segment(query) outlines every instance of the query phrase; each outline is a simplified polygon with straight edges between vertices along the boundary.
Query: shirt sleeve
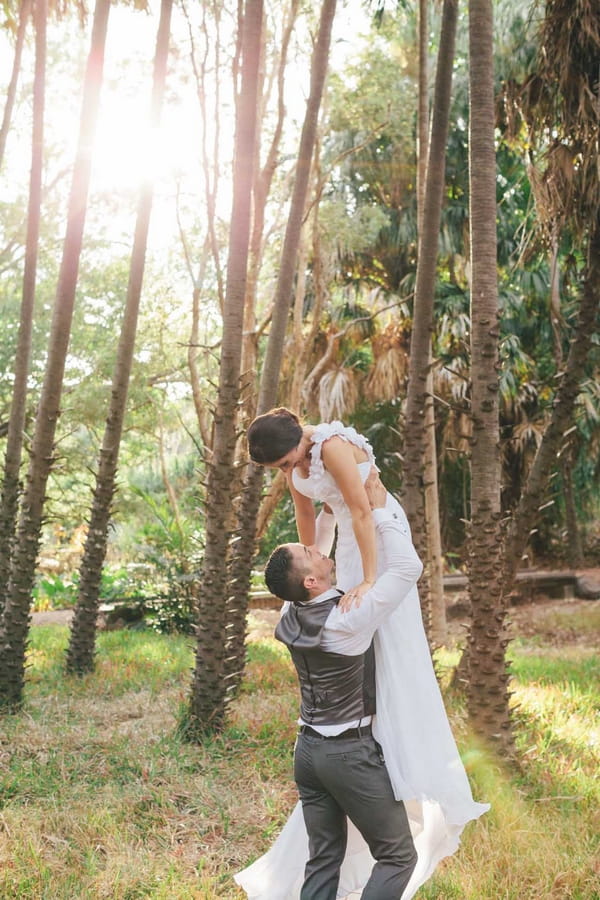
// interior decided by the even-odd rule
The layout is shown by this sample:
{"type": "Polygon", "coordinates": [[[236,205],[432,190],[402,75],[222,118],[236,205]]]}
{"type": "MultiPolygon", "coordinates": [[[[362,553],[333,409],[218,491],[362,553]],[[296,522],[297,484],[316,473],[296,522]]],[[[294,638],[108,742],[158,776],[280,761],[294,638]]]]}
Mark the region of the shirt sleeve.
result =
{"type": "Polygon", "coordinates": [[[320,552],[326,555],[330,554],[333,543],[336,523],[335,516],[331,513],[326,512],[323,507],[316,518],[316,524],[315,543],[320,552]]]}
{"type": "Polygon", "coordinates": [[[347,612],[342,612],[337,606],[333,609],[327,620],[323,633],[322,646],[324,650],[350,655],[358,655],[367,649],[377,628],[403,601],[415,585],[422,572],[422,564],[415,550],[407,526],[392,512],[382,508],[374,510],[374,519],[377,530],[381,537],[384,560],[384,570],[371,589],[366,592],[359,607],[353,607],[347,612]]]}

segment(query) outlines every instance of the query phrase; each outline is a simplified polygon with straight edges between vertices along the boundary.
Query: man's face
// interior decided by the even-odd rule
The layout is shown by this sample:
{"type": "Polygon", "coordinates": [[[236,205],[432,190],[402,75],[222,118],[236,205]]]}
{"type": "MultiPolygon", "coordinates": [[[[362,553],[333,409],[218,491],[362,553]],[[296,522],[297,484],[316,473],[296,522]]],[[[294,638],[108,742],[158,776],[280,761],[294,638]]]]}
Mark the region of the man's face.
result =
{"type": "Polygon", "coordinates": [[[334,561],[327,556],[321,553],[315,545],[308,546],[297,543],[287,545],[292,556],[295,571],[302,575],[304,579],[311,578],[315,582],[308,587],[313,592],[320,593],[334,584],[334,561]]]}

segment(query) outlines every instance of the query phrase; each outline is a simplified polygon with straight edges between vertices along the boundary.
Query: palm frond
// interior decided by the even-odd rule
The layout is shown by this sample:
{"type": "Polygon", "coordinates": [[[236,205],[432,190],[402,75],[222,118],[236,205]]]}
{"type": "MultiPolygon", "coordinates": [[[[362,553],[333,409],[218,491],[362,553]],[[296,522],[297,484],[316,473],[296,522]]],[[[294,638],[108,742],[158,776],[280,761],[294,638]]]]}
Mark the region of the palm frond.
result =
{"type": "Polygon", "coordinates": [[[330,421],[338,419],[347,420],[356,408],[359,396],[356,372],[352,369],[338,366],[327,371],[319,381],[319,412],[322,421],[330,421]]]}

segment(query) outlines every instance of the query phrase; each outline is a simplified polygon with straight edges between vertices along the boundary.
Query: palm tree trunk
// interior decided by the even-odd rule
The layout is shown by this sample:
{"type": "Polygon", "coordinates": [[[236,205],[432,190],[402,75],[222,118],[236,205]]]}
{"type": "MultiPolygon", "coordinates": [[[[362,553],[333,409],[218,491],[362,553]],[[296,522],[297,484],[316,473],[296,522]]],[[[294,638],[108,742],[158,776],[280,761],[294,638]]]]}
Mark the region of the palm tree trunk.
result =
{"type": "MultiPolygon", "coordinates": [[[[424,506],[427,540],[426,570],[428,577],[424,586],[429,593],[430,623],[430,639],[432,647],[443,646],[447,640],[447,626],[443,579],[443,562],[440,521],[437,463],[437,452],[435,434],[435,407],[433,399],[433,377],[431,365],[434,358],[430,352],[426,386],[424,482],[424,506]]],[[[419,48],[419,83],[417,125],[418,136],[417,153],[417,178],[418,234],[422,235],[425,200],[426,178],[429,152],[428,55],[429,31],[428,0],[419,0],[418,44],[419,48]]],[[[439,41],[447,41],[443,23],[439,41]]]]}
{"type": "MultiPolygon", "coordinates": [[[[445,156],[448,127],[457,14],[457,0],[445,0],[436,75],[431,136],[429,146],[422,228],[420,235],[410,353],[409,376],[404,430],[405,460],[403,501],[413,532],[413,540],[423,560],[429,560],[424,486],[436,484],[435,436],[431,393],[427,391],[431,368],[431,339],[439,237],[445,173],[445,156]],[[424,460],[428,460],[427,471],[424,470],[424,460]]],[[[432,632],[429,574],[425,571],[422,581],[422,601],[425,624],[431,644],[444,641],[443,626],[435,639],[432,632]]]]}
{"type": "MultiPolygon", "coordinates": [[[[286,328],[292,295],[313,154],[316,142],[319,112],[327,72],[332,29],[337,0],[324,0],[321,12],[319,31],[311,63],[311,86],[300,141],[294,186],[282,252],[270,331],[261,378],[257,414],[263,413],[275,405],[286,328]]],[[[226,669],[232,691],[239,685],[245,658],[246,619],[253,558],[255,554],[256,523],[262,487],[262,468],[250,462],[241,501],[238,519],[238,537],[231,560],[228,601],[228,622],[230,630],[227,652],[228,659],[226,669]]]]}
{"type": "Polygon", "coordinates": [[[417,131],[416,161],[417,165],[417,209],[418,235],[422,233],[425,196],[425,188],[428,156],[429,120],[429,68],[428,64],[429,22],[428,10],[429,0],[419,0],[418,7],[418,80],[417,131]]]}
{"type": "MultiPolygon", "coordinates": [[[[242,349],[242,389],[243,403],[241,408],[240,433],[244,433],[256,413],[258,349],[260,332],[257,327],[256,309],[258,280],[263,259],[265,236],[265,213],[273,179],[281,154],[280,148],[286,111],[285,100],[285,73],[290,42],[299,11],[299,0],[291,0],[283,29],[276,74],[277,94],[277,117],[270,145],[264,165],[260,171],[260,147],[257,145],[253,190],[253,217],[249,256],[248,276],[244,309],[244,337],[242,349]]],[[[243,441],[238,441],[236,460],[241,470],[246,458],[246,449],[243,441]]],[[[264,97],[262,105],[267,101],[264,97]]]]}
{"type": "Polygon", "coordinates": [[[29,614],[41,533],[46,484],[54,457],[54,438],[59,412],[65,363],[71,326],[89,187],[93,140],[98,111],[110,0],[97,0],[94,15],[90,52],[86,71],[78,147],[69,202],[67,227],[56,294],[44,381],[37,414],[26,489],[22,505],[0,640],[0,706],[13,710],[21,705],[24,680],[25,652],[29,623],[29,614]]]}
{"type": "Polygon", "coordinates": [[[574,569],[579,568],[583,563],[584,558],[583,549],[577,516],[577,509],[572,474],[573,466],[575,461],[572,448],[568,447],[561,453],[560,464],[562,478],[567,538],[567,558],[569,566],[574,569]]]}
{"type": "Polygon", "coordinates": [[[198,740],[206,733],[221,729],[224,718],[226,694],[225,669],[227,574],[231,535],[230,516],[233,499],[233,491],[237,412],[239,399],[244,305],[246,289],[251,217],[251,174],[255,154],[257,119],[259,65],[263,22],[263,0],[247,0],[242,21],[242,53],[241,90],[237,105],[233,194],[226,286],[224,302],[219,387],[215,421],[213,451],[208,468],[204,560],[198,591],[199,612],[195,666],[187,717],[182,729],[189,739],[198,740]]]}
{"type": "Polygon", "coordinates": [[[319,111],[328,63],[332,26],[335,15],[336,0],[324,0],[321,12],[319,31],[311,63],[311,84],[301,136],[289,216],[286,228],[274,300],[274,310],[264,362],[257,410],[258,414],[269,409],[276,397],[286,329],[292,296],[292,291],[312,160],[316,137],[319,111]]]}
{"type": "Polygon", "coordinates": [[[26,410],[27,386],[31,352],[31,341],[36,279],[40,218],[43,158],[46,60],[46,24],[47,8],[45,0],[38,0],[35,5],[34,15],[36,49],[33,97],[32,158],[31,163],[23,286],[18,343],[15,361],[14,382],[5,456],[4,475],[0,505],[0,622],[5,607],[17,518],[20,483],[20,471],[26,410]]]}
{"type": "Polygon", "coordinates": [[[501,746],[508,755],[513,743],[509,710],[508,672],[505,659],[505,609],[502,600],[500,552],[500,472],[498,389],[498,319],[496,243],[496,169],[494,133],[493,11],[492,0],[471,0],[469,9],[470,159],[470,231],[472,279],[471,288],[472,449],[471,454],[471,516],[469,550],[469,579],[473,614],[469,636],[469,657],[468,708],[473,725],[484,738],[501,746]]]}
{"type": "MultiPolygon", "coordinates": [[[[0,129],[0,170],[2,166],[13,111],[21,65],[21,60],[27,22],[31,6],[31,0],[21,0],[19,11],[19,17],[11,77],[8,87],[2,122],[0,129]]],[[[38,13],[35,18],[39,18],[38,13]]]]}
{"type": "MultiPolygon", "coordinates": [[[[91,671],[94,666],[95,642],[101,576],[105,558],[117,466],[133,357],[153,196],[153,182],[149,179],[142,187],[139,200],[124,315],[112,383],[109,411],[101,449],[90,520],[80,570],[78,597],[72,622],[66,660],[67,672],[81,674],[91,671]]],[[[151,123],[154,130],[159,126],[164,93],[173,0],[162,0],[155,53],[151,113],[151,123]]]]}

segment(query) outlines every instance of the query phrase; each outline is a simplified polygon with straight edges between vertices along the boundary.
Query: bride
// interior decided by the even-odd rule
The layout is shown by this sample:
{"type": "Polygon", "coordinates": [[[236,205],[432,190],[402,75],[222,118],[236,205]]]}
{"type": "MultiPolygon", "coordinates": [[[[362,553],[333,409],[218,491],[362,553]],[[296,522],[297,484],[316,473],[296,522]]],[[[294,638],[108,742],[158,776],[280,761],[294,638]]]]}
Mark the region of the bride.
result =
{"type": "MultiPolygon", "coordinates": [[[[382,747],[396,798],[405,802],[419,861],[401,900],[409,900],[432,873],[440,860],[456,851],[463,827],[489,809],[489,804],[475,803],[448,721],[433,668],[422,621],[418,593],[415,587],[375,636],[377,709],[372,732],[382,747]]],[[[346,592],[343,600],[347,606],[359,601],[377,577],[377,543],[371,512],[363,484],[375,460],[371,446],[363,436],[339,422],[314,426],[301,424],[296,415],[283,407],[257,417],[248,428],[249,456],[258,464],[283,470],[294,502],[299,541],[307,546],[318,542],[323,553],[330,549],[334,529],[325,527],[328,521],[337,526],[335,559],[338,587],[346,592]],[[326,505],[334,516],[322,513],[316,522],[314,503],[317,499],[326,505]]],[[[234,877],[252,900],[292,900],[299,897],[309,847],[299,802],[270,851],[234,877]]],[[[362,838],[349,822],[347,850],[340,877],[338,897],[359,897],[374,862],[362,838]]],[[[411,530],[401,505],[388,493],[387,506],[411,530]]]]}

